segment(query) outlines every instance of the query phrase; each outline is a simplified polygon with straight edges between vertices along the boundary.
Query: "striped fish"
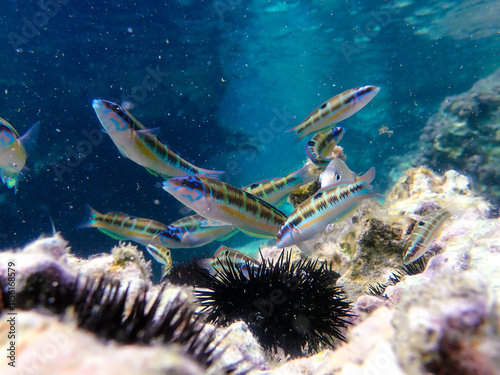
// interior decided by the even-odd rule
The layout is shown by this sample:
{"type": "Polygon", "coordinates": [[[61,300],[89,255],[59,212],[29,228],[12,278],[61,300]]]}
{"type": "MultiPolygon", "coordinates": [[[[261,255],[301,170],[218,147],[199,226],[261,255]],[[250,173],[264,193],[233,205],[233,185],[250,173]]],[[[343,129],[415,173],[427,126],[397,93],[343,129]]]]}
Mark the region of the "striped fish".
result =
{"type": "Polygon", "coordinates": [[[364,199],[375,197],[379,197],[379,195],[373,192],[370,184],[373,180],[375,176],[375,169],[371,168],[367,173],[354,182],[341,182],[322,189],[296,207],[280,230],[277,237],[277,248],[288,247],[306,240],[323,231],[329,224],[343,220],[359,207],[364,199]]]}
{"type": "Polygon", "coordinates": [[[231,225],[210,225],[207,219],[198,214],[194,214],[180,219],[169,225],[166,230],[159,233],[153,239],[155,243],[159,242],[171,248],[191,248],[203,246],[215,240],[225,240],[239,231],[231,225]],[[178,239],[177,242],[172,240],[178,239]]]}
{"type": "MultiPolygon", "coordinates": [[[[174,248],[179,248],[186,247],[190,248],[203,246],[215,240],[223,241],[229,238],[238,232],[238,229],[231,225],[225,225],[215,224],[198,214],[195,214],[176,221],[168,226],[168,230],[164,233],[159,233],[155,240],[160,240],[167,246],[174,248]],[[180,238],[180,243],[176,243],[172,244],[170,238],[174,232],[176,237],[180,238]]],[[[272,204],[278,205],[285,201],[289,194],[299,186],[308,183],[316,178],[313,165],[307,165],[302,168],[282,178],[275,178],[254,183],[241,189],[260,198],[272,204]]]]}
{"type": "Polygon", "coordinates": [[[274,205],[280,205],[287,199],[288,195],[299,187],[316,179],[315,169],[314,165],[309,164],[296,171],[289,174],[282,178],[274,178],[254,183],[241,189],[260,198],[274,205]]]}
{"type": "Polygon", "coordinates": [[[181,156],[169,146],[158,139],[151,131],[147,129],[127,111],[118,105],[109,101],[97,99],[93,101],[93,107],[98,118],[104,128],[123,156],[128,158],[140,165],[145,167],[149,172],[155,175],[159,175],[166,179],[177,176],[194,175],[204,175],[217,178],[224,172],[207,170],[195,166],[181,156]]]}
{"type": "Polygon", "coordinates": [[[260,262],[249,256],[237,250],[231,249],[225,246],[221,246],[215,253],[213,258],[205,259],[201,259],[197,262],[200,266],[208,270],[213,274],[222,271],[223,267],[233,266],[233,265],[242,270],[245,275],[248,275],[248,266],[259,266],[260,262]]]}
{"type": "Polygon", "coordinates": [[[363,86],[345,91],[331,98],[320,106],[305,119],[302,123],[288,131],[294,131],[298,135],[300,139],[309,134],[328,129],[332,127],[337,123],[348,118],[357,112],[370,102],[373,98],[381,89],[376,86],[363,86]]]}
{"type": "Polygon", "coordinates": [[[0,118],[0,174],[1,180],[9,189],[14,188],[14,192],[17,193],[17,187],[18,181],[26,164],[27,156],[27,150],[30,146],[34,146],[39,128],[39,121],[35,124],[21,137],[10,123],[2,118],[0,118]]]}
{"type": "Polygon", "coordinates": [[[333,129],[317,133],[308,143],[306,147],[306,153],[310,160],[316,165],[321,167],[325,167],[332,159],[326,157],[330,155],[334,148],[342,138],[345,130],[341,127],[337,126],[333,128],[333,129]]]}
{"type": "MultiPolygon", "coordinates": [[[[133,241],[143,245],[154,244],[154,239],[159,233],[167,230],[167,226],[159,222],[150,219],[144,218],[133,217],[123,213],[115,212],[111,212],[104,214],[100,213],[89,206],[87,206],[89,212],[88,219],[82,224],[77,227],[82,228],[96,228],[100,231],[116,240],[124,240],[133,241]]],[[[174,236],[170,240],[180,242],[179,238],[174,236]]]]}
{"type": "Polygon", "coordinates": [[[438,236],[445,222],[451,217],[460,212],[460,206],[456,204],[451,205],[436,211],[427,216],[424,217],[415,224],[409,239],[409,246],[404,255],[403,262],[406,265],[414,262],[424,255],[428,250],[430,246],[438,236]]]}
{"type": "Polygon", "coordinates": [[[234,225],[244,232],[252,236],[274,238],[286,220],[286,215],[271,204],[247,192],[221,181],[207,177],[197,176],[174,177],[163,183],[163,189],[172,195],[182,203],[204,217],[214,221],[234,225]]]}
{"type": "Polygon", "coordinates": [[[162,272],[162,279],[169,275],[171,271],[173,263],[172,262],[171,252],[168,248],[161,246],[151,244],[147,244],[146,248],[150,255],[158,262],[163,266],[161,268],[162,272]]]}

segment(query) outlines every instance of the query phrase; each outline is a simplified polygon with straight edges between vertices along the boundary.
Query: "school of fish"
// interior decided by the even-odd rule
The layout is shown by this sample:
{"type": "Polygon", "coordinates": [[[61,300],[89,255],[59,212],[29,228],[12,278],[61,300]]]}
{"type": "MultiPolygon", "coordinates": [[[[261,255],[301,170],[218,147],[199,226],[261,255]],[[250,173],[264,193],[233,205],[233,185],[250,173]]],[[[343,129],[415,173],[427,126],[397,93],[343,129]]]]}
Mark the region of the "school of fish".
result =
{"type": "MultiPolygon", "coordinates": [[[[252,236],[275,239],[278,249],[296,245],[308,253],[308,247],[304,242],[323,232],[330,225],[345,219],[357,209],[365,199],[382,197],[372,190],[371,184],[375,177],[374,167],[360,177],[349,169],[342,159],[332,156],[332,152],[344,136],[344,128],[337,125],[356,113],[370,102],[381,89],[376,86],[363,86],[345,91],[324,102],[303,121],[289,131],[295,132],[299,140],[308,135],[312,135],[306,146],[306,154],[310,161],[300,169],[284,176],[259,181],[241,188],[228,184],[220,179],[224,172],[206,169],[194,165],[155,135],[154,131],[145,127],[122,106],[107,100],[95,99],[92,106],[103,128],[123,156],[144,167],[149,172],[164,179],[163,189],[195,213],[167,225],[150,219],[135,217],[119,212],[100,213],[89,207],[87,217],[81,228],[95,228],[117,240],[130,240],[144,246],[150,255],[162,265],[162,277],[167,276],[172,266],[171,249],[200,247],[216,240],[225,240],[239,231],[252,236]],[[320,171],[320,190],[297,206],[289,214],[277,208],[294,190],[315,180],[320,171]]],[[[0,117],[0,175],[3,183],[16,191],[30,149],[34,145],[39,127],[38,122],[22,136],[5,120],[0,117]]],[[[451,216],[451,210],[444,209],[420,220],[411,235],[409,248],[404,257],[404,264],[411,263],[423,255],[437,235],[444,222],[451,216]]],[[[256,260],[236,250],[220,247],[212,258],[200,261],[207,268],[216,271],[229,262],[240,267],[244,273],[248,267],[260,264],[256,260]]]]}

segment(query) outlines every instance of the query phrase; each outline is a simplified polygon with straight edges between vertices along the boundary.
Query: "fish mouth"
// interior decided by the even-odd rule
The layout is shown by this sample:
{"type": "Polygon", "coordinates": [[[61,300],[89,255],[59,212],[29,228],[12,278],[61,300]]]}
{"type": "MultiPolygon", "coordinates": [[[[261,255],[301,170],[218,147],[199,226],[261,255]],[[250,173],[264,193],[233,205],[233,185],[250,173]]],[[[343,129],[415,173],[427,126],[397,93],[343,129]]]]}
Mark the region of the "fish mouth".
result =
{"type": "Polygon", "coordinates": [[[168,192],[172,192],[182,188],[186,189],[193,192],[197,192],[204,196],[206,192],[205,186],[202,180],[196,176],[189,175],[187,176],[170,178],[169,180],[163,182],[163,189],[168,192]]]}

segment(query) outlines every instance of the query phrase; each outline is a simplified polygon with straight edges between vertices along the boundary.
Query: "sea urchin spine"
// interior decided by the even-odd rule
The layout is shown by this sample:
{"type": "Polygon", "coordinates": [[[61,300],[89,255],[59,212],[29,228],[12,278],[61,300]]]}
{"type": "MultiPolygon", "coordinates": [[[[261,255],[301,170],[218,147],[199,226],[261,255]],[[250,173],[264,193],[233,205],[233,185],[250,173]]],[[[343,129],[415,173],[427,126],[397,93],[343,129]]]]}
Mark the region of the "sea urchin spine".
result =
{"type": "Polygon", "coordinates": [[[335,285],[339,275],[333,271],[326,261],[318,264],[318,260],[302,260],[296,263],[291,262],[290,253],[283,252],[276,263],[263,261],[257,268],[247,264],[248,274],[244,273],[240,267],[225,264],[221,264],[221,270],[215,275],[201,275],[196,293],[209,321],[219,324],[225,324],[240,320],[245,321],[254,335],[258,338],[264,348],[275,350],[279,347],[292,356],[296,357],[305,353],[319,350],[321,346],[332,347],[336,339],[346,341],[341,329],[346,327],[349,322],[346,318],[350,317],[350,305],[342,288],[335,285]]]}

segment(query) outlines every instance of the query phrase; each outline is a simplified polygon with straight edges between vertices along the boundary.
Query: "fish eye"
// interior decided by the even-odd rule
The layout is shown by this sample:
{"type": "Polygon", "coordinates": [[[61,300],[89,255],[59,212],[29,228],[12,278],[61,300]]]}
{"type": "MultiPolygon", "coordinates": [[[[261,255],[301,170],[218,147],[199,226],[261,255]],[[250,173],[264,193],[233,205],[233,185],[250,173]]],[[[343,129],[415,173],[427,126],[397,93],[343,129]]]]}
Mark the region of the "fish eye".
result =
{"type": "Polygon", "coordinates": [[[335,178],[338,182],[341,178],[340,174],[336,174],[335,177],[335,178]]]}
{"type": "Polygon", "coordinates": [[[425,224],[425,222],[424,221],[420,221],[418,224],[418,226],[424,226],[425,224]]]}
{"type": "Polygon", "coordinates": [[[182,186],[187,186],[187,184],[188,184],[186,179],[183,179],[181,183],[182,186]]]}

